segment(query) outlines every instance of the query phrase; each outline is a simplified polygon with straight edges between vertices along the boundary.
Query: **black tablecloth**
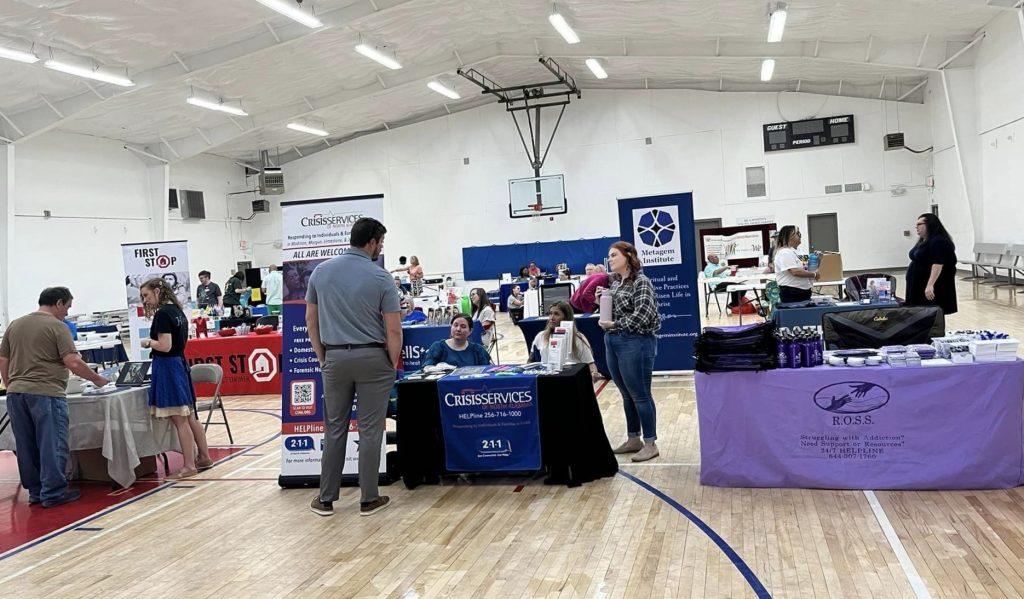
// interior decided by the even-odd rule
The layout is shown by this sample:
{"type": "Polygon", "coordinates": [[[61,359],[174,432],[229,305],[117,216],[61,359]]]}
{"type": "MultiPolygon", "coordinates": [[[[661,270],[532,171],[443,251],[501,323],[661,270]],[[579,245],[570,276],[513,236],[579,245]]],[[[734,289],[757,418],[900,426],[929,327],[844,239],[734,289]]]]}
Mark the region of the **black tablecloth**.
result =
{"type": "MultiPolygon", "coordinates": [[[[542,466],[547,473],[546,484],[565,484],[572,487],[604,477],[614,475],[619,467],[605,432],[592,381],[586,365],[574,365],[557,375],[539,376],[537,381],[539,426],[541,440],[542,466]]],[[[445,469],[445,458],[436,381],[403,381],[398,384],[397,430],[399,463],[404,483],[410,490],[421,484],[438,484],[441,475],[449,474],[445,469]]]]}

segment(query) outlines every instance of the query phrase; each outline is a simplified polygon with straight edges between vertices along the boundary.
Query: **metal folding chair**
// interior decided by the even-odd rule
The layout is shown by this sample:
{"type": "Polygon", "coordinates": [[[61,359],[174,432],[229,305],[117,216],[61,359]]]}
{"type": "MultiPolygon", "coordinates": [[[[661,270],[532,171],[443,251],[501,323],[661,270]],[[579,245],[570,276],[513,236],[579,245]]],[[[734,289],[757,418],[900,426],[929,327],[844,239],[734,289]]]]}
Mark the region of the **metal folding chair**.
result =
{"type": "Polygon", "coordinates": [[[223,370],[218,364],[196,364],[191,367],[191,376],[193,384],[200,383],[210,383],[216,385],[213,398],[198,401],[196,406],[197,412],[207,411],[208,413],[204,426],[205,431],[212,424],[225,426],[229,437],[229,442],[233,444],[233,438],[220,393],[223,376],[223,370]],[[212,416],[215,410],[219,410],[223,417],[221,422],[212,421],[212,416]]]}

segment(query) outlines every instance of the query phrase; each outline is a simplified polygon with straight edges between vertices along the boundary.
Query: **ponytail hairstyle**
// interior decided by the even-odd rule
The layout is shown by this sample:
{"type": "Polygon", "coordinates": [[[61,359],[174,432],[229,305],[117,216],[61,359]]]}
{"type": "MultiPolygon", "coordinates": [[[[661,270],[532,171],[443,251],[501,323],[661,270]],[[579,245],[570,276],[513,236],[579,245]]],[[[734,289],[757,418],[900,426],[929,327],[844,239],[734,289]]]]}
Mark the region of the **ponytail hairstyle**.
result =
{"type": "MultiPolygon", "coordinates": [[[[158,301],[161,306],[167,304],[172,304],[179,309],[183,308],[171,286],[162,278],[154,278],[144,283],[139,289],[146,289],[157,292],[158,301]]],[[[155,308],[146,307],[146,315],[150,318],[155,311],[155,308]]]]}
{"type": "Polygon", "coordinates": [[[799,227],[792,225],[785,225],[779,231],[776,240],[775,249],[781,249],[790,247],[790,239],[799,232],[799,227]]]}

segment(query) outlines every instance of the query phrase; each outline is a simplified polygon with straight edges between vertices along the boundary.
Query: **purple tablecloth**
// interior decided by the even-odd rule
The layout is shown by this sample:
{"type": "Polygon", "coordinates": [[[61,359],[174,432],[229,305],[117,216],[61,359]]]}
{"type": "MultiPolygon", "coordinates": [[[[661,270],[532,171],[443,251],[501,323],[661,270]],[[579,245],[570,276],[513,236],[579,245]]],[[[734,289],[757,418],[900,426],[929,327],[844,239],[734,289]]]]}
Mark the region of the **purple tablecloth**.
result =
{"type": "Polygon", "coordinates": [[[979,489],[1016,487],[1024,482],[1024,361],[920,368],[821,368],[745,373],[695,373],[701,449],[701,483],[714,486],[861,489],[979,489]]]}

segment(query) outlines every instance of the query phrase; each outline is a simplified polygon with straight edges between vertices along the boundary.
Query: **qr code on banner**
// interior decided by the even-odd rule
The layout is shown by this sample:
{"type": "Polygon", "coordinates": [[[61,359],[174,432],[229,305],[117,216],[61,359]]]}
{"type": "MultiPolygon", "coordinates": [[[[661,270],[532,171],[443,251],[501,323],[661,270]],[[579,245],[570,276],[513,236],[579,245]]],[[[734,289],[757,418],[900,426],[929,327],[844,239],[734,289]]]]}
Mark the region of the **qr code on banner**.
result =
{"type": "Polygon", "coordinates": [[[292,405],[312,405],[314,402],[315,383],[311,381],[292,382],[292,405]]]}

